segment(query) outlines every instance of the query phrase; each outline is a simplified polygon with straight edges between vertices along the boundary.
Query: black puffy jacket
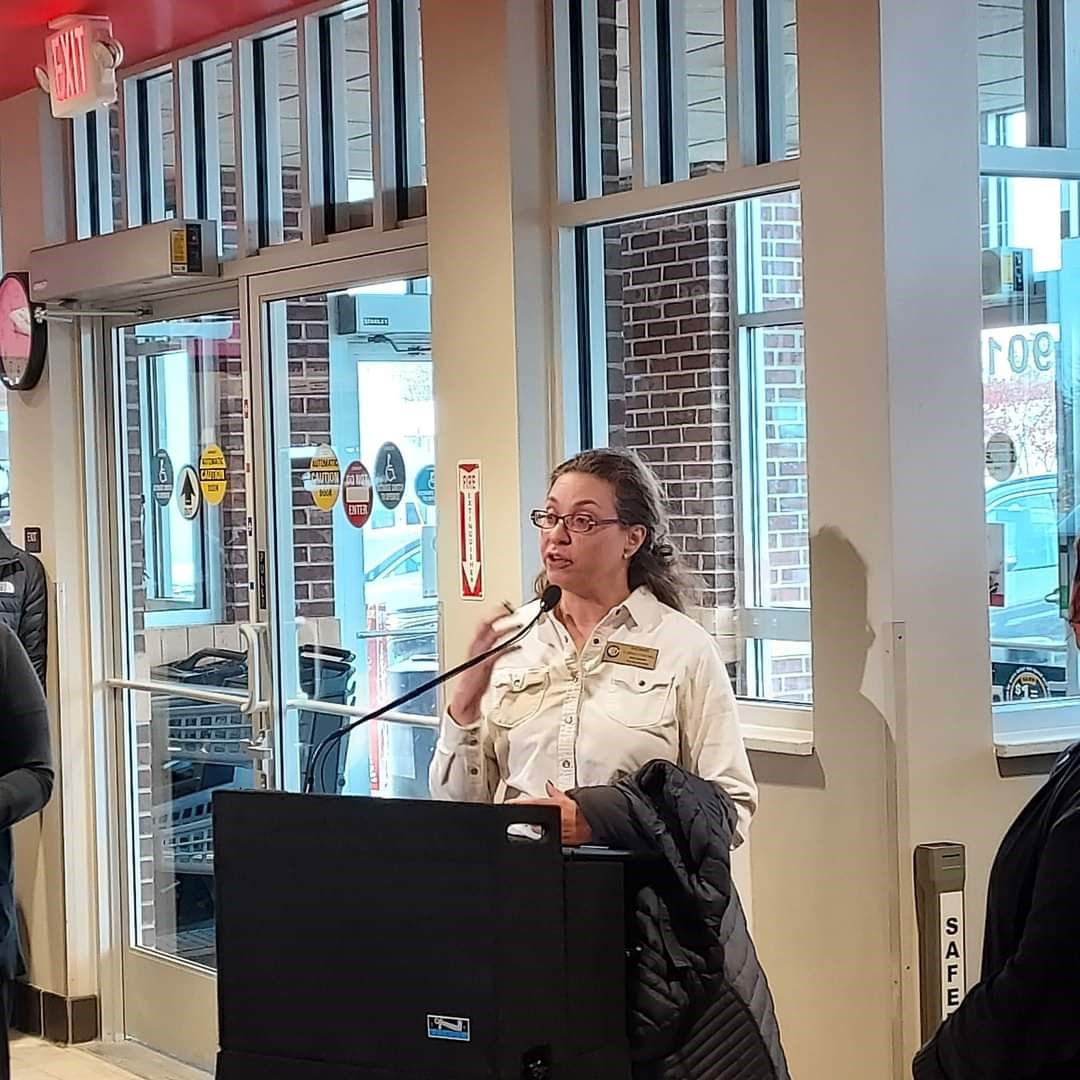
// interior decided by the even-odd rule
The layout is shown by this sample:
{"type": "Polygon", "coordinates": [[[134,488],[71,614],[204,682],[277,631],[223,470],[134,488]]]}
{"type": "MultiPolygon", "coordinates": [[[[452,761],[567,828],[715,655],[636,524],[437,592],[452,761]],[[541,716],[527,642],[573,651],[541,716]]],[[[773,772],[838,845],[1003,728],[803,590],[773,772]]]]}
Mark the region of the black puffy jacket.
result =
{"type": "Polygon", "coordinates": [[[1080,1075],[1080,747],[1079,743],[1060,759],[1046,784],[1028,803],[1005,837],[994,864],[989,884],[982,978],[919,1054],[914,1065],[915,1080],[1076,1080],[1080,1075]]]}
{"type": "Polygon", "coordinates": [[[717,787],[667,762],[658,761],[609,787],[579,789],[573,793],[599,844],[655,855],[642,872],[645,880],[635,899],[630,935],[635,957],[630,975],[629,1032],[636,1076],[650,1080],[788,1080],[789,1075],[769,986],[756,954],[730,870],[730,849],[736,818],[734,803],[717,787]]]}
{"type": "Polygon", "coordinates": [[[46,580],[43,566],[36,557],[14,546],[4,533],[0,530],[0,621],[14,631],[28,655],[41,683],[45,684],[47,669],[48,611],[46,580]]]}
{"type": "Polygon", "coordinates": [[[20,642],[9,627],[0,623],[0,982],[7,981],[22,973],[14,889],[14,864],[11,826],[42,809],[50,798],[54,778],[51,756],[47,705],[42,687],[20,642]]]}

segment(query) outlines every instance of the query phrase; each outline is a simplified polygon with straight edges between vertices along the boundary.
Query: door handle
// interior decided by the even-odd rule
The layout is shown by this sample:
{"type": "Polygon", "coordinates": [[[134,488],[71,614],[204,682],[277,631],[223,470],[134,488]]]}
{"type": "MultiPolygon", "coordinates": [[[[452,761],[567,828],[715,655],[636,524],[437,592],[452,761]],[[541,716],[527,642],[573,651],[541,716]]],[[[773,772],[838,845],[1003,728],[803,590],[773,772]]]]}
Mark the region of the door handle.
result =
{"type": "Polygon", "coordinates": [[[263,699],[262,689],[263,681],[261,638],[264,624],[240,623],[238,629],[243,642],[247,665],[248,685],[248,694],[241,707],[241,713],[246,716],[250,716],[269,707],[269,703],[263,699]]]}
{"type": "Polygon", "coordinates": [[[273,749],[268,743],[267,737],[268,733],[266,729],[260,731],[255,739],[249,741],[245,749],[245,753],[258,760],[263,761],[269,760],[273,754],[273,749]]]}

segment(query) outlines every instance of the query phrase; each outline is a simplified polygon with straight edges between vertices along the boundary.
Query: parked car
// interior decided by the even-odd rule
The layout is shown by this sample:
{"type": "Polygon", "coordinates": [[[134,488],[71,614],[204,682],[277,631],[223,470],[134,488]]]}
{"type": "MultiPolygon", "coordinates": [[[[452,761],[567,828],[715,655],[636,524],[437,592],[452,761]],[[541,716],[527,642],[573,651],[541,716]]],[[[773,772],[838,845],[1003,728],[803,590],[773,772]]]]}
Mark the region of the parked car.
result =
{"type": "Polygon", "coordinates": [[[1058,517],[1058,478],[1054,473],[1013,479],[988,490],[986,497],[986,521],[1004,525],[1005,561],[1003,571],[1004,606],[990,608],[990,632],[995,700],[1064,695],[1067,691],[1068,628],[1063,616],[1059,565],[1061,552],[1074,542],[1080,517],[1075,509],[1063,517],[1058,517]]]}

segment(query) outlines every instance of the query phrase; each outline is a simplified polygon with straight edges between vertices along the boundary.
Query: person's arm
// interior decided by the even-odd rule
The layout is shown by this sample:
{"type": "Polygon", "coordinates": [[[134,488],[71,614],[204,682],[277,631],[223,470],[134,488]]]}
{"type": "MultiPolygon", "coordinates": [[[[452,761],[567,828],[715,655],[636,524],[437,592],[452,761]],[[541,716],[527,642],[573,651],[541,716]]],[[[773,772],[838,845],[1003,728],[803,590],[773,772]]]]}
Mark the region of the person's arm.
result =
{"type": "Polygon", "coordinates": [[[680,763],[685,769],[713,783],[731,797],[736,807],[738,819],[733,845],[737,847],[748,838],[751,819],[757,805],[757,786],[752,773],[739,722],[735,697],[719,651],[710,639],[703,648],[687,685],[679,687],[680,763]]]}
{"type": "Polygon", "coordinates": [[[437,800],[473,802],[492,802],[499,778],[497,762],[486,722],[483,717],[464,727],[458,724],[448,708],[443,717],[440,734],[429,771],[429,784],[432,797],[437,800]]]}
{"type": "Polygon", "coordinates": [[[40,564],[35,561],[27,566],[27,583],[18,636],[43,686],[45,685],[47,669],[48,617],[47,586],[44,571],[40,564]]]}
{"type": "Polygon", "coordinates": [[[5,628],[0,639],[0,759],[8,764],[8,771],[0,776],[0,829],[5,829],[42,809],[51,797],[54,776],[52,766],[47,703],[38,676],[25,651],[13,632],[5,628]]]}
{"type": "Polygon", "coordinates": [[[1000,972],[975,986],[915,1060],[915,1080],[1032,1080],[1051,1070],[1080,1062],[1080,807],[1063,816],[1052,828],[1039,864],[1031,908],[1018,949],[1000,972]]]}

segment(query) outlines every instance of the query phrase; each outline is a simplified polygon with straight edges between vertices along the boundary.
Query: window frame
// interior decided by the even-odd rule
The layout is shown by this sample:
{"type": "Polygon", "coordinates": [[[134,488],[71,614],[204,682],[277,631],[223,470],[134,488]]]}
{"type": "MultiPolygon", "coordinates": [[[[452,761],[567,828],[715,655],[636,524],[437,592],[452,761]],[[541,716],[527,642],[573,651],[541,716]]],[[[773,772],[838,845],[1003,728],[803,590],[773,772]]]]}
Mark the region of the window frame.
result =
{"type": "Polygon", "coordinates": [[[243,219],[243,196],[239,165],[240,148],[239,97],[237,86],[238,57],[232,41],[178,61],[182,110],[180,125],[183,187],[182,204],[184,215],[217,222],[219,256],[226,258],[224,239],[225,227],[221,177],[223,168],[233,168],[236,179],[236,249],[232,257],[241,257],[244,252],[240,224],[243,219]],[[231,68],[234,161],[231,166],[222,166],[218,88],[219,67],[227,62],[231,68]]]}
{"type": "MultiPolygon", "coordinates": [[[[268,17],[188,48],[123,70],[119,89],[119,128],[124,222],[113,221],[113,228],[136,227],[155,214],[144,215],[143,178],[152,172],[152,142],[139,124],[139,86],[171,71],[173,78],[177,201],[176,218],[192,220],[199,216],[201,183],[214,184],[207,167],[217,135],[216,125],[196,121],[193,91],[198,62],[230,50],[233,58],[237,199],[237,270],[225,269],[230,277],[423,243],[426,222],[426,157],[423,151],[424,119],[418,110],[423,102],[420,0],[338,0],[306,4],[286,16],[268,17]],[[323,207],[323,145],[319,88],[322,58],[317,29],[320,19],[360,8],[368,4],[372,117],[374,206],[371,221],[335,219],[327,229],[323,207]],[[284,245],[270,244],[265,212],[266,141],[259,128],[266,97],[255,93],[256,42],[291,30],[297,34],[300,149],[300,240],[284,245]],[[289,255],[273,251],[285,247],[289,255]],[[333,257],[325,250],[332,243],[333,257]]],[[[90,236],[90,192],[97,190],[102,201],[100,218],[105,220],[104,192],[111,190],[108,155],[100,155],[95,170],[87,157],[85,132],[78,132],[73,124],[69,170],[75,213],[70,238],[90,236]]],[[[331,146],[337,158],[345,149],[331,146]]]]}
{"type": "MultiPolygon", "coordinates": [[[[144,471],[142,497],[144,506],[150,509],[150,516],[145,525],[147,587],[143,618],[148,626],[167,626],[176,623],[211,624],[218,619],[223,605],[219,586],[215,594],[214,583],[206,574],[207,568],[214,569],[207,557],[205,530],[195,529],[193,576],[201,585],[192,602],[150,594],[162,592],[162,581],[171,576],[169,549],[172,539],[172,524],[166,512],[169,508],[159,506],[152,496],[152,476],[144,471]]],[[[144,462],[152,462],[158,448],[164,446],[161,428],[166,415],[160,370],[163,358],[182,354],[188,362],[188,380],[195,403],[190,432],[191,446],[196,448],[199,422],[196,417],[203,414],[199,383],[189,354],[184,349],[173,352],[150,354],[144,357],[140,393],[142,414],[149,422],[142,427],[141,448],[144,462]]]]}
{"type": "MultiPolygon", "coordinates": [[[[631,219],[620,218],[564,231],[564,247],[572,244],[575,255],[572,276],[563,279],[566,292],[572,291],[576,316],[570,329],[572,344],[563,356],[564,416],[572,420],[564,430],[564,453],[571,454],[594,445],[606,445],[608,414],[603,228],[631,219]]],[[[732,228],[744,233],[731,244],[731,407],[740,457],[736,471],[736,535],[742,544],[742,558],[754,564],[742,574],[757,573],[760,565],[757,547],[747,547],[748,538],[756,544],[757,516],[748,512],[747,488],[764,480],[759,461],[745,456],[746,425],[739,423],[747,386],[751,383],[747,367],[753,352],[745,345],[745,337],[761,327],[802,327],[803,317],[801,306],[747,313],[747,255],[740,247],[756,234],[749,224],[746,202],[734,211],[732,228]]],[[[811,609],[749,604],[738,594],[734,608],[698,609],[693,614],[718,643],[727,663],[750,657],[753,643],[773,641],[811,642],[811,609]]],[[[759,696],[739,695],[739,705],[748,747],[804,755],[813,750],[813,705],[764,699],[759,696]]]]}
{"type": "Polygon", "coordinates": [[[79,240],[110,233],[124,226],[115,220],[113,194],[110,112],[116,106],[95,109],[72,121],[72,182],[74,213],[74,237],[79,240]],[[79,176],[85,177],[86,183],[81,185],[74,181],[79,176]]]}
{"type": "Polygon", "coordinates": [[[185,210],[182,197],[183,183],[180,124],[181,115],[179,74],[175,63],[155,68],[123,82],[125,121],[124,155],[126,164],[127,221],[133,226],[183,218],[185,210]],[[157,84],[169,79],[173,122],[174,206],[170,216],[167,206],[165,164],[163,154],[162,104],[165,98],[157,84]],[[134,138],[126,138],[128,132],[134,132],[134,138]]]}
{"type": "MultiPolygon", "coordinates": [[[[597,0],[571,0],[552,4],[557,189],[559,201],[590,202],[651,188],[675,188],[707,177],[690,177],[685,69],[685,29],[682,9],[650,0],[629,0],[631,137],[632,165],[628,190],[604,195],[599,130],[599,49],[597,0]]],[[[786,153],[786,90],[783,0],[723,0],[726,152],[723,170],[711,175],[740,177],[743,171],[798,160],[786,153]]]]}
{"type": "MultiPolygon", "coordinates": [[[[1009,180],[1040,178],[1066,183],[1080,180],[1080,0],[1025,0],[1025,110],[1036,117],[1029,127],[1029,146],[992,145],[984,142],[984,131],[980,131],[980,177],[988,181],[992,193],[984,211],[997,235],[988,237],[999,248],[1013,211],[1009,180]]],[[[991,700],[996,755],[1003,758],[1059,753],[1080,738],[1080,697],[1055,698],[1029,702],[994,702],[990,679],[986,690],[991,700]]],[[[1079,678],[1073,644],[1067,634],[1067,674],[1070,690],[1079,678]]],[[[1067,581],[1077,572],[1075,543],[1068,552],[1067,581]]],[[[988,656],[991,652],[989,625],[987,629],[988,656]]]]}
{"type": "MultiPolygon", "coordinates": [[[[156,392],[159,375],[157,369],[163,357],[181,353],[187,358],[189,383],[194,407],[191,411],[191,444],[197,449],[199,428],[214,422],[210,403],[205,400],[198,361],[184,348],[138,356],[140,414],[145,420],[140,426],[139,447],[127,446],[128,454],[137,448],[144,463],[150,463],[161,445],[160,432],[161,418],[169,412],[164,401],[156,392]]],[[[202,587],[195,602],[150,597],[148,588],[143,610],[146,627],[166,628],[172,626],[213,625],[222,620],[225,604],[223,571],[218,559],[210,558],[207,529],[198,528],[194,571],[197,581],[201,571],[202,587]]],[[[152,496],[152,478],[144,468],[140,496],[144,511],[143,517],[145,570],[148,580],[157,580],[165,553],[163,549],[161,530],[163,508],[158,506],[152,496]]],[[[125,334],[134,328],[116,328],[116,355],[125,363],[125,334]]],[[[128,496],[135,494],[129,487],[128,496]]],[[[125,482],[131,485],[129,474],[125,482]]]]}

